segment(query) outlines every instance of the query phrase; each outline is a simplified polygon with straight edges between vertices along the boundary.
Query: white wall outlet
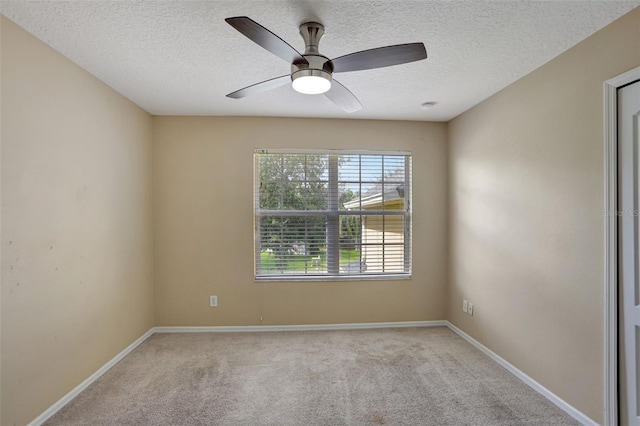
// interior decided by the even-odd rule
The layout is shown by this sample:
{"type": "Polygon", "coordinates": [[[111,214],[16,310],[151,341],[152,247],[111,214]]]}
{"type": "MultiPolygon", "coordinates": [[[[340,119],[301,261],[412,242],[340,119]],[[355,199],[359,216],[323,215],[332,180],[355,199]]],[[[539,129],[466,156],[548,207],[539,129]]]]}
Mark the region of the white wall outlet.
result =
{"type": "Polygon", "coordinates": [[[209,298],[210,306],[211,307],[217,307],[218,305],[218,299],[216,295],[210,295],[210,300],[209,298]]]}
{"type": "Polygon", "coordinates": [[[474,305],[472,303],[468,303],[468,311],[467,311],[469,315],[473,315],[473,313],[474,305]]]}
{"type": "Polygon", "coordinates": [[[467,313],[468,311],[468,302],[467,300],[463,300],[463,305],[462,309],[464,313],[467,313]]]}

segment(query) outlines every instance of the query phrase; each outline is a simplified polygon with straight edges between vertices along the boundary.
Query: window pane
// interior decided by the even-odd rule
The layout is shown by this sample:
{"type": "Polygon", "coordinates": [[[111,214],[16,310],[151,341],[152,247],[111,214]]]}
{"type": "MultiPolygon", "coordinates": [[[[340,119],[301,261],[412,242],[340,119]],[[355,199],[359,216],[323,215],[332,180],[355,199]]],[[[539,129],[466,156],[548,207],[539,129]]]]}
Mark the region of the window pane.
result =
{"type": "Polygon", "coordinates": [[[340,216],[340,273],[348,275],[358,274],[366,271],[366,266],[362,260],[361,255],[361,236],[362,224],[361,217],[357,216],[340,216]]]}
{"type": "Polygon", "coordinates": [[[325,155],[289,154],[285,155],[279,154],[259,154],[259,203],[260,209],[273,210],[317,210],[326,209],[328,196],[327,191],[328,183],[326,166],[329,158],[325,155]]]}
{"type": "Polygon", "coordinates": [[[379,182],[381,178],[382,174],[382,156],[378,155],[361,155],[361,178],[362,182],[379,182]]]}
{"type": "Polygon", "coordinates": [[[339,183],[339,210],[347,210],[360,209],[359,198],[358,185],[339,183]]]}
{"type": "Polygon", "coordinates": [[[328,206],[328,182],[308,182],[305,184],[304,199],[304,210],[326,210],[328,206]]]}
{"type": "Polygon", "coordinates": [[[278,183],[265,181],[261,182],[259,190],[259,205],[260,209],[273,209],[273,210],[281,208],[281,195],[280,186],[278,183]]]}
{"type": "Polygon", "coordinates": [[[399,156],[385,155],[383,159],[384,165],[384,177],[399,176],[402,181],[404,180],[405,156],[399,156]]]}
{"type": "Polygon", "coordinates": [[[328,182],[328,175],[327,171],[328,163],[328,155],[324,155],[307,154],[305,157],[305,175],[306,181],[311,182],[328,182]]]}
{"type": "Polygon", "coordinates": [[[400,273],[404,272],[404,245],[388,245],[388,244],[384,246],[384,272],[389,273],[400,273]]]}
{"type": "Polygon", "coordinates": [[[339,182],[352,182],[357,183],[360,178],[360,155],[341,155],[339,159],[339,174],[338,176],[339,182]]]}
{"type": "Polygon", "coordinates": [[[382,192],[384,198],[381,202],[383,210],[404,210],[404,183],[399,183],[386,183],[380,187],[384,189],[382,192]]]}
{"type": "Polygon", "coordinates": [[[405,216],[392,216],[371,215],[363,217],[362,240],[362,257],[368,273],[387,273],[391,272],[400,273],[405,272],[405,216]]]}
{"type": "Polygon", "coordinates": [[[298,183],[304,183],[305,179],[305,155],[301,154],[289,154],[289,155],[282,157],[282,165],[283,163],[282,174],[283,179],[285,182],[298,183]]]}
{"type": "Polygon", "coordinates": [[[326,218],[322,216],[265,216],[260,218],[259,224],[260,234],[260,253],[257,264],[257,273],[261,275],[282,274],[309,274],[326,272],[326,218]]]}

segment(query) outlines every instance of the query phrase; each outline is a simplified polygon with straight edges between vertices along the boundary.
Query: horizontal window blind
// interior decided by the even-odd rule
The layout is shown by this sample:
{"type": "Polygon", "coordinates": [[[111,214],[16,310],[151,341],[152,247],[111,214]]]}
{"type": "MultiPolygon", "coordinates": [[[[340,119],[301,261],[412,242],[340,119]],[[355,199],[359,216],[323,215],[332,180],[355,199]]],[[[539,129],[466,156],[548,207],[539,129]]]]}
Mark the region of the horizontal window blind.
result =
{"type": "Polygon", "coordinates": [[[334,279],[338,277],[381,277],[394,275],[411,276],[411,157],[409,153],[315,152],[272,151],[256,150],[255,158],[255,279],[334,279]]]}

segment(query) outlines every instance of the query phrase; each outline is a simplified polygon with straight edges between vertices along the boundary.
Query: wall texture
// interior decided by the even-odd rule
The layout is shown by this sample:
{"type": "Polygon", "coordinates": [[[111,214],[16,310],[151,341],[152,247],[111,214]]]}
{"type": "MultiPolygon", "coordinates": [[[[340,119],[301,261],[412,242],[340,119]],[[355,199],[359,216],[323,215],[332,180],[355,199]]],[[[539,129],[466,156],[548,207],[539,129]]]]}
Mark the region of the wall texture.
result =
{"type": "Polygon", "coordinates": [[[2,425],[27,424],[153,326],[151,186],[151,153],[152,119],[148,114],[5,18],[1,16],[1,114],[2,282],[1,357],[2,425]]]}
{"type": "Polygon", "coordinates": [[[156,300],[156,324],[189,326],[224,325],[339,323],[444,319],[446,261],[446,126],[441,123],[397,122],[311,119],[154,117],[154,213],[156,300]],[[295,148],[405,150],[413,152],[413,248],[413,279],[401,281],[319,282],[255,282],[253,276],[253,152],[254,148],[295,148]],[[208,297],[211,293],[219,296],[219,308],[208,307],[208,297]]]}
{"type": "Polygon", "coordinates": [[[636,9],[566,52],[449,123],[450,163],[450,262],[447,317],[452,322],[569,403],[598,422],[603,422],[604,292],[604,260],[603,81],[640,65],[640,9],[636,9]],[[463,297],[476,305],[473,318],[461,312],[463,297]]]}

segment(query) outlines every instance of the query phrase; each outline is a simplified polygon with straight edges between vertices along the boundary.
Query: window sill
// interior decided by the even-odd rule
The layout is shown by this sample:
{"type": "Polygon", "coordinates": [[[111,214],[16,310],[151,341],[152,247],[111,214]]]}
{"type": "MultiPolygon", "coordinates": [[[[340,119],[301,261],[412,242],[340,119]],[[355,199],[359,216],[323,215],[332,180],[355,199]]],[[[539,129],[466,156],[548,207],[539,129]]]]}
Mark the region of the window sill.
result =
{"type": "Polygon", "coordinates": [[[388,281],[411,280],[413,275],[409,274],[377,275],[372,274],[370,275],[346,276],[348,275],[336,276],[335,275],[329,276],[318,275],[312,276],[291,276],[283,275],[259,277],[254,278],[255,282],[316,282],[355,281],[388,281]]]}

